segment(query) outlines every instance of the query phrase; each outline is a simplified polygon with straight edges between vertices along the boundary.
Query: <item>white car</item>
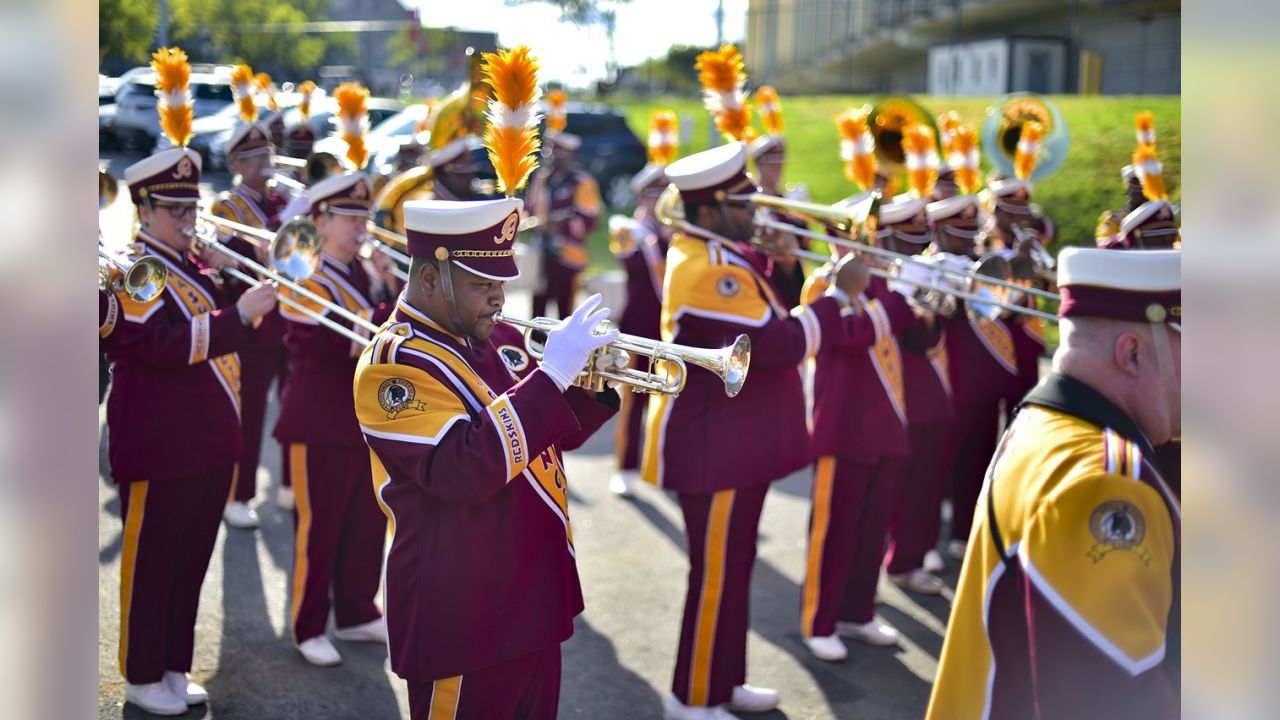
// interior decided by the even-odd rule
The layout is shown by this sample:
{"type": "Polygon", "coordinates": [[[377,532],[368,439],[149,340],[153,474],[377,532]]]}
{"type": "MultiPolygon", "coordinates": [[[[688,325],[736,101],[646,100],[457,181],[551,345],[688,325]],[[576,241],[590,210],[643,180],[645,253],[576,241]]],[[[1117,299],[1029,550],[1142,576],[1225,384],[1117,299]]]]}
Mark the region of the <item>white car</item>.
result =
{"type": "MultiPolygon", "coordinates": [[[[335,129],[330,121],[337,108],[337,102],[330,96],[317,94],[313,98],[307,123],[331,152],[336,148],[335,156],[342,157],[346,151],[346,144],[338,138],[329,138],[335,129]],[[336,139],[337,145],[332,144],[336,139]]],[[[367,103],[368,114],[371,127],[376,127],[387,118],[396,114],[401,108],[401,104],[395,101],[378,98],[370,98],[367,103]]],[[[230,137],[229,129],[211,138],[209,144],[207,160],[212,168],[223,169],[227,167],[226,144],[230,137]]],[[[284,110],[284,121],[287,129],[300,122],[301,117],[295,101],[294,106],[284,110]]],[[[322,149],[318,143],[313,152],[322,149]]]]}
{"type": "MultiPolygon", "coordinates": [[[[226,168],[225,147],[221,156],[216,156],[213,150],[214,143],[220,141],[224,145],[234,127],[240,122],[238,103],[233,103],[211,115],[196,119],[192,123],[192,138],[187,146],[203,155],[204,161],[217,169],[226,168]]],[[[278,105],[286,112],[298,103],[300,96],[292,92],[278,92],[274,95],[278,105]]],[[[160,134],[157,138],[154,151],[158,152],[175,146],[165,134],[160,134]]],[[[256,94],[255,101],[260,117],[266,113],[266,98],[260,94],[256,94]]]]}
{"type": "MultiPolygon", "coordinates": [[[[161,133],[155,93],[155,73],[147,72],[119,85],[115,96],[117,107],[115,121],[116,134],[122,142],[145,148],[151,148],[161,133]]],[[[223,74],[192,73],[189,88],[194,101],[194,118],[203,118],[234,104],[229,78],[223,74]]]]}

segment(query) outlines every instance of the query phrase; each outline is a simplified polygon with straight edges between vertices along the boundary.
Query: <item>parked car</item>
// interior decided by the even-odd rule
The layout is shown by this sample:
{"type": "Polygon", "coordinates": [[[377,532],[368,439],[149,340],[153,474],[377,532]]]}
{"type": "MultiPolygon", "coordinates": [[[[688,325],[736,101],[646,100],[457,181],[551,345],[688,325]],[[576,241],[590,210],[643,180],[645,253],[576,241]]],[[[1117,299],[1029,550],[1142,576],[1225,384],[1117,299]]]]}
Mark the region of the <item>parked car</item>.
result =
{"type": "MultiPolygon", "coordinates": [[[[138,75],[120,86],[116,92],[117,107],[115,125],[118,137],[128,146],[148,149],[154,146],[157,137],[161,131],[158,114],[154,72],[138,75]]],[[[229,77],[222,74],[192,73],[189,87],[194,103],[194,118],[201,118],[211,115],[234,103],[229,77]]]]}
{"type": "Polygon", "coordinates": [[[568,103],[566,107],[566,132],[579,136],[583,142],[576,154],[575,161],[595,177],[600,186],[603,199],[613,210],[634,206],[635,199],[630,187],[630,180],[647,162],[647,148],[628,126],[625,117],[621,112],[603,105],[568,103]]]}
{"type": "Polygon", "coordinates": [[[115,121],[117,106],[114,102],[107,104],[100,104],[99,109],[99,141],[100,149],[107,149],[114,148],[117,144],[115,121]]]}

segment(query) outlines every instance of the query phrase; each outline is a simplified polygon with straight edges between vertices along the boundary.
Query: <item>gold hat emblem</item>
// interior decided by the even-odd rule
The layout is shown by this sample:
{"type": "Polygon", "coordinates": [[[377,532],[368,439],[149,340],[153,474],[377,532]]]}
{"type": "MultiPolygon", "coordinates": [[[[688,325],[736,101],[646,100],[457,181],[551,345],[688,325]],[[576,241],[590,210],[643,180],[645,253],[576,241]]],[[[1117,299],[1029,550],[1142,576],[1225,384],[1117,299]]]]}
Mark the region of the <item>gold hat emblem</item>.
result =
{"type": "Polygon", "coordinates": [[[357,182],[353,192],[353,197],[357,199],[366,199],[368,194],[368,189],[365,183],[362,180],[357,182]]]}
{"type": "Polygon", "coordinates": [[[194,168],[191,160],[188,156],[184,155],[176,166],[173,176],[176,179],[183,179],[193,176],[194,168]]]}
{"type": "Polygon", "coordinates": [[[493,240],[496,244],[501,245],[513,242],[515,239],[517,230],[519,223],[519,213],[513,212],[504,222],[501,231],[499,235],[494,236],[493,240]]]}

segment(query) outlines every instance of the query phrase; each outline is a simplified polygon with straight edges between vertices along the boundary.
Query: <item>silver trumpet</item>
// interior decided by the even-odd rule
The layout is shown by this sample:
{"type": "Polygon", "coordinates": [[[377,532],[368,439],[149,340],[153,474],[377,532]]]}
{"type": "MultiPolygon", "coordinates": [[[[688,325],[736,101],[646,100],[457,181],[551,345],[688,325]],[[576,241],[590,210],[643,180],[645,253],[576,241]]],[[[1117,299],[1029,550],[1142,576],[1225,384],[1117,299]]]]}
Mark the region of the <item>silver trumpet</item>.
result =
{"type": "Polygon", "coordinates": [[[111,255],[99,245],[99,287],[101,291],[112,293],[124,293],[137,303],[149,303],[157,299],[163,292],[167,278],[167,269],[159,259],[153,256],[146,255],[131,261],[124,258],[111,255]]]}
{"type": "MultiPolygon", "coordinates": [[[[751,349],[749,337],[740,334],[731,345],[718,349],[706,349],[673,344],[631,335],[621,334],[618,339],[606,346],[648,359],[652,370],[646,372],[632,368],[598,370],[595,361],[602,348],[594,352],[576,382],[579,386],[599,392],[604,390],[608,382],[615,381],[628,386],[632,392],[677,396],[686,386],[689,363],[711,372],[723,380],[727,397],[734,397],[741,391],[749,369],[751,349]]],[[[533,339],[533,332],[546,333],[556,328],[560,322],[549,318],[519,319],[500,313],[494,319],[524,328],[526,349],[536,360],[543,358],[542,343],[533,339]]],[[[604,326],[596,329],[597,335],[608,331],[604,326]]]]}

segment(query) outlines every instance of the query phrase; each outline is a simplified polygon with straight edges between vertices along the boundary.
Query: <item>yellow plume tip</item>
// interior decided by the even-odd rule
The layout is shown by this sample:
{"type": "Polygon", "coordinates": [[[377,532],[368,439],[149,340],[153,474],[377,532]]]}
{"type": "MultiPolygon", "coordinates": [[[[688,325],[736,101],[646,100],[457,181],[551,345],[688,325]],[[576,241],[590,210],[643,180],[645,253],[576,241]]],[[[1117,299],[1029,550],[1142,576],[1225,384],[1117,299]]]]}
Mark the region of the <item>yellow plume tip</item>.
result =
{"type": "Polygon", "coordinates": [[[367,100],[369,96],[369,90],[358,83],[351,82],[340,85],[333,93],[339,109],[337,113],[339,117],[338,127],[341,136],[348,144],[347,157],[357,169],[363,168],[368,160],[369,152],[365,144],[365,133],[367,129],[367,100]]]}
{"type": "Polygon", "coordinates": [[[160,49],[153,53],[151,65],[157,77],[158,112],[162,129],[174,144],[179,147],[185,147],[192,137],[193,105],[189,92],[189,84],[191,68],[186,53],[178,47],[160,49]]]}
{"type": "Polygon", "coordinates": [[[527,46],[521,45],[508,50],[483,54],[481,72],[492,93],[487,114],[489,122],[484,132],[484,141],[490,160],[494,166],[499,190],[509,198],[522,188],[538,165],[536,155],[542,146],[536,130],[539,119],[534,106],[541,97],[537,76],[540,65],[527,46]]]}

